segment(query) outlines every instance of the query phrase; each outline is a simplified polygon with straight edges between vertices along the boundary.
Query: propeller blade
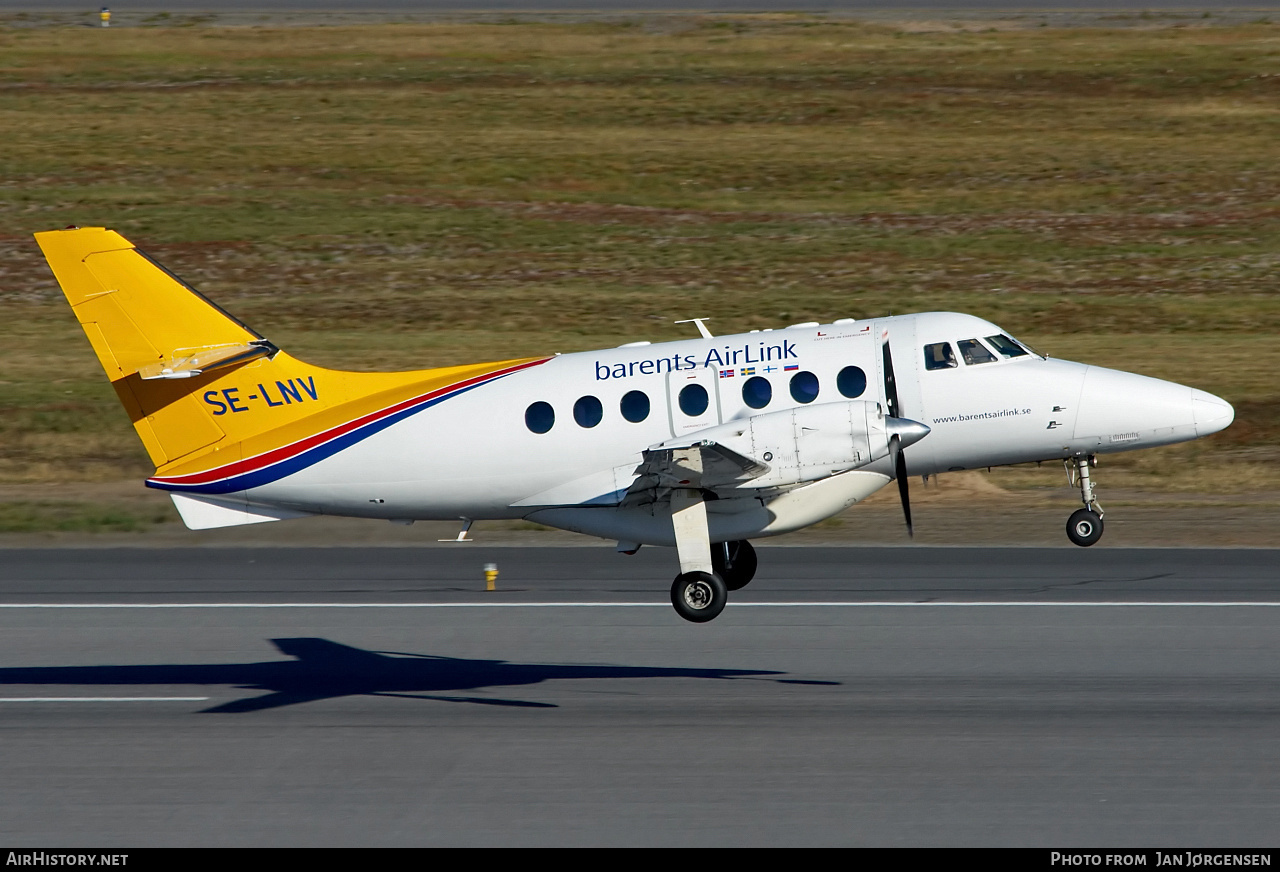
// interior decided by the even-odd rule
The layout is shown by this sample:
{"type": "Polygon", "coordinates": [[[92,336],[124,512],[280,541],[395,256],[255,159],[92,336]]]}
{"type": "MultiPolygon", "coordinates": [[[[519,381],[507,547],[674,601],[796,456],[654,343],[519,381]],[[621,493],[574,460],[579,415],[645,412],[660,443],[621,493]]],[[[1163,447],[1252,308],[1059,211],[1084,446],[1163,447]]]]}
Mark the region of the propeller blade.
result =
{"type": "Polygon", "coordinates": [[[891,449],[894,459],[894,470],[909,537],[914,539],[914,535],[909,495],[909,488],[904,451],[903,451],[899,437],[895,436],[891,441],[891,449]]]}

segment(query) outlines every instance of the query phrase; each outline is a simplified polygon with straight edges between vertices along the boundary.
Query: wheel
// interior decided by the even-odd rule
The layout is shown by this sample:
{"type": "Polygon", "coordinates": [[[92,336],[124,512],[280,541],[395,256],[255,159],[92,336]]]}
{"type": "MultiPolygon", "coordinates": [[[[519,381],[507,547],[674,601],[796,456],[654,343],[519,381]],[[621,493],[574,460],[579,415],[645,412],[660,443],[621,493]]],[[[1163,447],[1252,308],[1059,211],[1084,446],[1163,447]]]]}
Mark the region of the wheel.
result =
{"type": "Polygon", "coordinates": [[[728,591],[735,591],[743,588],[752,580],[756,572],[758,563],[755,549],[747,540],[738,540],[720,544],[712,544],[711,549],[713,571],[722,578],[728,591]],[[725,550],[727,546],[730,562],[725,561],[725,550]]]}
{"type": "Polygon", "coordinates": [[[1094,512],[1088,509],[1079,509],[1071,515],[1066,526],[1066,531],[1069,538],[1076,546],[1086,547],[1093,545],[1102,537],[1104,528],[1102,518],[1094,512]]]}
{"type": "Polygon", "coordinates": [[[700,623],[710,621],[720,614],[727,602],[727,589],[723,580],[715,574],[696,571],[678,575],[674,581],[671,590],[672,604],[679,615],[688,621],[700,623]]]}

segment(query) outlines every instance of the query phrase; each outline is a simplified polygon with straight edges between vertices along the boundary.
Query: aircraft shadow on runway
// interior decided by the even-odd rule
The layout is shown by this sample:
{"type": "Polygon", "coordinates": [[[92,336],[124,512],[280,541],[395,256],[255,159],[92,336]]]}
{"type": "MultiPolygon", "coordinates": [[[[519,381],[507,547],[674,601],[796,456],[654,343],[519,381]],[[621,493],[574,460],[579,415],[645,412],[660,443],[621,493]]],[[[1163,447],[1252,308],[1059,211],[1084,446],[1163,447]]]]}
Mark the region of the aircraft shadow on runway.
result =
{"type": "MultiPolygon", "coordinates": [[[[228,702],[203,710],[207,713],[245,713],[346,696],[370,695],[515,707],[556,708],[552,703],[451,694],[495,687],[534,685],[551,680],[668,678],[735,679],[785,675],[780,672],[753,670],[533,664],[363,650],[321,638],[283,638],[270,640],[283,653],[296,659],[239,664],[217,664],[0,668],[0,687],[18,685],[128,686],[133,685],[225,685],[250,690],[265,690],[267,694],[228,702]]],[[[773,679],[788,684],[835,684],[839,682],[773,679]]]]}

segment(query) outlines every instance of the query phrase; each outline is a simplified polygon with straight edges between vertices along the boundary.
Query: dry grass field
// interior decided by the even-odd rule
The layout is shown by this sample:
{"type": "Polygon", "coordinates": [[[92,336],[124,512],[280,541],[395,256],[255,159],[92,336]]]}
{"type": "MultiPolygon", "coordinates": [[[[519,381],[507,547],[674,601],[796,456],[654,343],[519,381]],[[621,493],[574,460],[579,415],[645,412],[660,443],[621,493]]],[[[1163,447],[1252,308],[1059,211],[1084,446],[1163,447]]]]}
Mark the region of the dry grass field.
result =
{"type": "MultiPolygon", "coordinates": [[[[959,28],[781,15],[280,27],[27,27],[0,21],[0,392],[0,530],[145,528],[170,515],[154,503],[40,501],[44,486],[140,480],[152,470],[29,234],[70,224],[114,226],[291,353],[334,367],[409,368],[685,336],[676,319],[708,315],[716,332],[915,310],[956,309],[990,318],[1048,353],[1178,380],[1221,394],[1237,406],[1237,424],[1207,441],[1104,460],[1101,487],[1141,495],[1196,495],[1280,505],[1280,24],[959,28]]],[[[1061,470],[1002,470],[990,480],[1015,494],[1060,483],[1061,470]]]]}

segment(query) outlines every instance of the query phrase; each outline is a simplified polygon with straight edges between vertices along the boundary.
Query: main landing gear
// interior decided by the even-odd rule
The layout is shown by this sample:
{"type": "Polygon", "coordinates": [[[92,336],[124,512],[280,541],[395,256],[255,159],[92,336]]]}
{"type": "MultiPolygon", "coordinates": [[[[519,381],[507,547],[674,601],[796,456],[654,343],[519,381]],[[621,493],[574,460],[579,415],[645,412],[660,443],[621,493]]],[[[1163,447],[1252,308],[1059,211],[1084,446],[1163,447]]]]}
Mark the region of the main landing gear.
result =
{"type": "Polygon", "coordinates": [[[710,545],[705,505],[701,490],[691,489],[675,489],[671,496],[672,519],[681,571],[674,581],[671,590],[671,599],[676,612],[686,620],[699,623],[710,621],[720,614],[727,602],[729,591],[742,589],[753,579],[757,566],[757,559],[754,548],[745,540],[710,545]]]}
{"type": "Polygon", "coordinates": [[[714,573],[721,577],[729,591],[741,590],[752,580],[756,572],[758,563],[755,549],[746,539],[715,544],[711,548],[711,559],[714,573]]]}
{"type": "Polygon", "coordinates": [[[746,539],[710,545],[712,571],[683,572],[674,580],[671,592],[672,603],[679,615],[687,620],[700,623],[710,621],[722,611],[727,602],[727,592],[742,589],[753,579],[757,566],[757,557],[753,547],[746,539]]]}
{"type": "Polygon", "coordinates": [[[1077,546],[1088,547],[1100,540],[1104,532],[1103,519],[1104,513],[1095,498],[1089,470],[1096,465],[1096,457],[1091,455],[1072,458],[1065,461],[1068,478],[1073,486],[1078,484],[1084,508],[1078,510],[1071,515],[1066,526],[1067,537],[1077,546]]]}
{"type": "Polygon", "coordinates": [[[694,571],[679,574],[674,581],[671,590],[671,599],[676,612],[683,618],[689,621],[699,623],[707,622],[718,616],[727,603],[727,586],[719,576],[710,572],[694,571]]]}

